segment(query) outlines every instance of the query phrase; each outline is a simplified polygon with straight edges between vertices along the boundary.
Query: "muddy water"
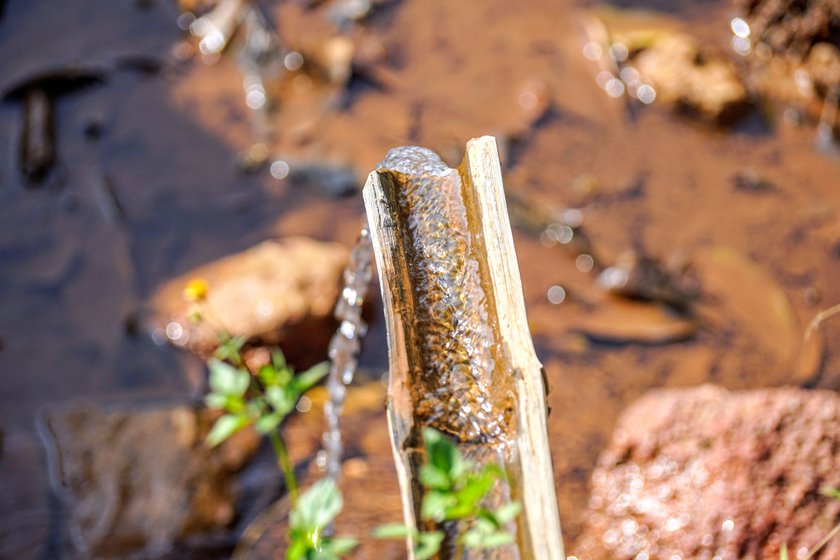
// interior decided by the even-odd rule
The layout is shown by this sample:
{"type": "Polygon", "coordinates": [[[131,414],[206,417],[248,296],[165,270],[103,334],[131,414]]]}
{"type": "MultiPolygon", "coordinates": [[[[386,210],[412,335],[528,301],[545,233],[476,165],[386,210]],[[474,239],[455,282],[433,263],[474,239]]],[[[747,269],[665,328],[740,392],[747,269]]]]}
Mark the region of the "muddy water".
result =
{"type": "MultiPolygon", "coordinates": [[[[380,65],[390,73],[387,89],[353,81],[345,109],[331,109],[321,88],[288,87],[275,115],[278,153],[354,166],[361,178],[394,146],[418,143],[439,152],[451,166],[460,160],[466,139],[484,134],[508,135],[530,121],[526,91],[535,80],[550,93],[551,108],[507,154],[506,187],[552,208],[580,207],[594,254],[607,265],[633,246],[663,260],[679,255],[694,263],[704,286],[702,326],[686,340],[659,344],[624,343],[579,335],[575,325],[612,305],[594,286],[594,272],[581,272],[573,256],[521,230],[515,238],[533,333],[551,385],[549,426],[565,537],[573,552],[589,473],[622,408],[649,388],[714,382],[733,388],[795,384],[840,389],[840,356],[829,343],[822,366],[797,375],[798,334],[818,309],[840,302],[840,191],[840,164],[811,150],[815,130],[753,115],[734,131],[717,131],[676,117],[656,105],[628,113],[624,104],[607,97],[594,83],[592,68],[583,59],[573,13],[584,2],[533,0],[526,7],[504,0],[489,0],[478,5],[437,0],[405,0],[379,13],[359,35],[385,48],[380,65]],[[758,173],[772,189],[739,190],[735,177],[758,173]],[[545,294],[554,284],[565,288],[563,303],[551,304],[545,294]],[[782,311],[769,303],[780,295],[789,303],[782,311]]],[[[102,82],[58,97],[55,103],[57,170],[43,188],[24,188],[16,163],[22,107],[12,101],[0,104],[0,422],[4,435],[0,461],[0,556],[43,557],[54,529],[40,448],[32,424],[41,406],[79,398],[128,399],[193,395],[196,363],[135,333],[136,312],[156,286],[194,266],[242,249],[272,235],[305,234],[352,243],[362,220],[361,198],[330,199],[308,185],[277,181],[267,173],[238,173],[234,156],[253,142],[240,78],[230,56],[209,67],[193,60],[161,74],[139,70],[125,59],[165,59],[179,40],[174,3],[10,0],[0,21],[0,86],[4,91],[27,76],[73,62],[97,67],[102,82]],[[114,220],[113,207],[123,208],[124,216],[114,220]]],[[[726,47],[729,10],[725,2],[641,3],[667,9],[703,40],[726,47]]],[[[286,41],[312,45],[332,33],[323,8],[308,11],[290,2],[268,4],[286,41]]],[[[384,430],[368,430],[362,422],[347,436],[364,442],[373,463],[390,456],[384,430]]],[[[384,371],[384,326],[375,316],[361,366],[384,371]]],[[[828,341],[840,335],[840,322],[822,328],[828,341]]],[[[370,415],[368,422],[384,422],[384,416],[370,415]]]]}

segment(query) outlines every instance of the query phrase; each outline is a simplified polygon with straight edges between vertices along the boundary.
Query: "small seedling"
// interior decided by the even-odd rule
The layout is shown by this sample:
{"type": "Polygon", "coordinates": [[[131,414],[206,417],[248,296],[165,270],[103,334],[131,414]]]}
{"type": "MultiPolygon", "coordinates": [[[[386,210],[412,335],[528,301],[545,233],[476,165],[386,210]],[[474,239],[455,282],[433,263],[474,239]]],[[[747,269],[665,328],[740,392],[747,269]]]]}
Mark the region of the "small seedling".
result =
{"type": "Polygon", "coordinates": [[[279,430],[281,423],[295,408],[302,395],[321,380],[327,374],[329,367],[325,361],[296,376],[280,350],[274,350],[270,363],[263,366],[254,375],[245,365],[239,351],[242,343],[235,339],[230,339],[220,347],[216,356],[208,362],[210,373],[209,383],[211,391],[205,399],[209,407],[224,410],[225,414],[216,421],[207,438],[208,445],[216,446],[246,426],[253,425],[257,432],[268,436],[284,475],[288,492],[293,503],[297,497],[297,482],[284,440],[279,430]]]}
{"type": "MultiPolygon", "coordinates": [[[[426,428],[423,432],[427,462],[421,466],[419,473],[420,481],[426,491],[421,504],[421,519],[439,524],[446,521],[465,521],[470,528],[459,537],[456,545],[461,551],[456,551],[455,558],[463,557],[463,548],[478,549],[494,548],[513,543],[514,537],[505,527],[519,514],[521,507],[518,502],[507,503],[494,511],[480,505],[497,481],[505,478],[505,473],[498,465],[487,464],[477,471],[473,462],[465,459],[452,441],[434,429],[426,428]]],[[[379,538],[402,538],[411,537],[415,543],[415,557],[419,560],[427,559],[438,553],[444,537],[443,531],[421,532],[401,524],[380,526],[373,534],[379,538]]]]}
{"type": "Polygon", "coordinates": [[[334,481],[330,479],[322,479],[302,493],[290,512],[289,545],[286,552],[286,560],[337,560],[348,555],[357,546],[357,540],[350,537],[337,537],[325,536],[325,531],[332,523],[343,507],[342,497],[334,481]]]}

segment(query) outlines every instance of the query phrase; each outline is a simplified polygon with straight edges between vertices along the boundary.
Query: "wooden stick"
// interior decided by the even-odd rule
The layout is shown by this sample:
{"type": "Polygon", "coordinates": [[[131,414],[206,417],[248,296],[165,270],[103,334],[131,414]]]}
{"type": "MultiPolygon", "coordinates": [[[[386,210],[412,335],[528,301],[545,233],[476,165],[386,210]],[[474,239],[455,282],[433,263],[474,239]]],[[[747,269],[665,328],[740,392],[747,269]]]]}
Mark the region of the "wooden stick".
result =
{"type": "MultiPolygon", "coordinates": [[[[441,428],[477,457],[501,457],[510,476],[510,498],[521,501],[524,508],[517,525],[517,546],[494,557],[548,560],[564,560],[564,555],[546,426],[545,388],[542,368],[536,356],[529,333],[521,285],[504,195],[498,153],[494,137],[484,137],[468,141],[465,158],[456,173],[437,162],[415,177],[400,164],[395,166],[390,155],[377,171],[371,173],[363,191],[385,308],[390,360],[388,415],[406,523],[417,527],[422,490],[417,477],[422,459],[418,433],[424,425],[441,428]],[[454,338],[439,348],[428,342],[439,334],[441,321],[453,321],[452,332],[464,333],[463,315],[476,306],[486,309],[476,315],[486,320],[487,327],[476,327],[478,333],[486,333],[491,360],[472,359],[473,348],[484,343],[480,336],[468,345],[469,364],[488,363],[491,371],[462,374],[463,356],[427,355],[435,352],[444,353],[459,342],[454,338]],[[474,257],[478,265],[482,295],[464,311],[428,311],[429,302],[467,288],[457,284],[471,284],[460,265],[474,257]],[[437,203],[426,204],[425,192],[436,198],[444,191],[461,193],[446,203],[456,207],[442,216],[422,216],[437,203]],[[416,223],[432,219],[431,244],[452,236],[425,252],[416,223]],[[429,412],[429,400],[450,390],[454,393],[442,402],[442,409],[429,412]],[[421,188],[415,199],[406,198],[408,181],[422,181],[421,188]],[[441,377],[449,384],[419,394],[418,385],[433,383],[441,377]],[[482,409],[473,417],[468,401],[475,396],[482,409]],[[464,415],[469,425],[459,431],[463,418],[441,418],[441,414],[464,415]],[[453,250],[431,266],[426,262],[441,254],[441,247],[453,250]],[[431,283],[439,292],[430,296],[419,283],[431,283]],[[454,364],[458,374],[441,369],[441,364],[454,364]],[[457,272],[441,271],[451,261],[457,272]],[[423,322],[435,322],[430,329],[423,322]],[[482,386],[482,379],[492,380],[482,386]]],[[[488,557],[474,550],[466,556],[471,559],[488,557]]],[[[455,297],[453,301],[469,300],[469,292],[455,297]]],[[[410,154],[432,154],[420,149],[410,154]]]]}

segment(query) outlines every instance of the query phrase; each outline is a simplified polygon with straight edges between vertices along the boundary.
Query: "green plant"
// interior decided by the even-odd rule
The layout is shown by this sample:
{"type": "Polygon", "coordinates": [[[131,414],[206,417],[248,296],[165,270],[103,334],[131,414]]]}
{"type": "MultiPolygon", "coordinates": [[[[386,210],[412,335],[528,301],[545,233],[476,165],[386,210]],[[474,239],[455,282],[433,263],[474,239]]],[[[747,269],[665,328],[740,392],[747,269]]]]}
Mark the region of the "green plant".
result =
{"type": "Polygon", "coordinates": [[[341,493],[332,479],[322,479],[302,493],[290,513],[289,545],[286,555],[286,560],[336,560],[346,556],[357,544],[357,540],[350,537],[339,537],[325,536],[325,532],[343,507],[341,493]]]}
{"type": "MultiPolygon", "coordinates": [[[[333,537],[325,534],[343,506],[341,494],[333,480],[322,479],[298,496],[297,480],[280,427],[287,416],[294,410],[303,394],[321,380],[330,370],[326,361],[296,375],[279,349],[272,351],[270,362],[252,372],[242,355],[245,338],[230,336],[225,328],[218,332],[219,345],[208,363],[210,393],[205,397],[208,407],[221,410],[225,413],[216,421],[207,437],[208,444],[215,447],[248,425],[268,437],[284,477],[291,504],[286,560],[337,560],[348,555],[357,545],[356,539],[349,537],[333,537]]],[[[462,557],[465,549],[495,548],[513,542],[513,536],[505,528],[520,512],[520,504],[512,501],[492,511],[481,504],[495,484],[506,477],[504,470],[490,463],[477,470],[475,463],[464,458],[453,442],[435,429],[426,428],[423,432],[427,460],[418,474],[425,491],[421,509],[421,519],[439,525],[445,522],[464,522],[468,528],[456,541],[456,558],[462,557]]],[[[412,538],[417,560],[425,560],[438,553],[445,537],[443,530],[421,531],[401,523],[379,526],[373,533],[378,538],[412,538]]],[[[205,280],[194,279],[184,289],[184,297],[195,305],[190,317],[200,323],[210,308],[202,306],[209,292],[205,280]]]]}
{"type": "Polygon", "coordinates": [[[278,348],[271,353],[271,361],[254,372],[249,370],[241,355],[242,339],[224,337],[213,358],[208,363],[210,392],[205,399],[208,406],[226,412],[214,424],[207,438],[208,445],[216,446],[246,426],[253,425],[256,431],[267,436],[277,457],[278,464],[284,476],[288,493],[293,504],[297,498],[297,481],[280,428],[281,423],[295,408],[302,395],[327,374],[329,366],[325,361],[297,375],[286,362],[284,355],[278,348]]]}
{"type": "MultiPolygon", "coordinates": [[[[496,465],[488,464],[477,470],[475,463],[464,458],[452,441],[434,429],[426,428],[423,432],[427,462],[419,470],[420,481],[425,490],[421,508],[421,519],[439,524],[450,521],[466,522],[468,529],[457,539],[455,558],[462,558],[464,549],[494,548],[513,543],[514,536],[506,530],[506,526],[519,514],[521,507],[518,502],[510,502],[492,511],[481,504],[494,485],[506,476],[505,471],[496,465]]],[[[373,534],[379,538],[412,538],[415,543],[415,555],[418,560],[423,560],[436,555],[445,536],[441,530],[421,531],[403,524],[391,524],[378,527],[373,534]]]]}

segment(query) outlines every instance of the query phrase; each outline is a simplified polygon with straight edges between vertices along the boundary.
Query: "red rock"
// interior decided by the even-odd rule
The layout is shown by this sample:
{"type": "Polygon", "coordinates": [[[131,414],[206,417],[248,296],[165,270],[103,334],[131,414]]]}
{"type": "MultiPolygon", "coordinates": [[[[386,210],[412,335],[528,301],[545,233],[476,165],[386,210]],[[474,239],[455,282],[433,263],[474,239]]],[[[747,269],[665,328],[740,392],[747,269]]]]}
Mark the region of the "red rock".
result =
{"type": "MultiPolygon", "coordinates": [[[[840,396],[832,392],[779,389],[732,392],[711,385],[692,389],[653,391],[631,406],[620,419],[611,444],[601,456],[591,479],[592,489],[586,526],[576,555],[582,560],[712,559],[778,559],[781,544],[786,542],[793,558],[815,544],[840,520],[840,502],[820,495],[821,486],[840,486],[840,396]]],[[[840,558],[840,538],[830,541],[815,558],[840,558]]]]}

